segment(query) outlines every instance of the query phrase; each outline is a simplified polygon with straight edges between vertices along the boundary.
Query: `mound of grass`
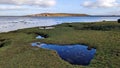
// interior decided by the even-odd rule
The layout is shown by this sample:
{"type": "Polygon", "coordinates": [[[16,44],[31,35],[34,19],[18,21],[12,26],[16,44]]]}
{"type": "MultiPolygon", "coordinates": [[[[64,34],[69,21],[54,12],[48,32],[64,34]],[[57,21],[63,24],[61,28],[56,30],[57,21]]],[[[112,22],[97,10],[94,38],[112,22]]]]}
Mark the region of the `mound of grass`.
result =
{"type": "Polygon", "coordinates": [[[116,22],[99,22],[97,23],[66,23],[58,25],[55,26],[55,29],[46,30],[42,30],[38,28],[33,28],[23,29],[6,33],[1,33],[0,36],[0,44],[3,45],[7,45],[7,46],[0,48],[0,68],[119,68],[120,66],[119,61],[120,63],[120,32],[119,28],[120,24],[116,22]],[[31,44],[33,42],[41,42],[55,44],[85,44],[86,46],[93,47],[97,49],[97,52],[94,59],[92,60],[90,65],[86,66],[76,65],[72,65],[65,61],[61,59],[55,51],[54,51],[43,49],[36,47],[32,47],[31,44]],[[38,41],[35,37],[38,35],[47,36],[45,39],[39,40],[38,41]]]}
{"type": "Polygon", "coordinates": [[[11,41],[7,39],[0,39],[0,48],[4,47],[11,44],[11,41]]]}
{"type": "Polygon", "coordinates": [[[114,30],[120,30],[120,24],[116,22],[112,23],[114,22],[110,22],[106,21],[103,23],[104,22],[94,23],[90,23],[76,24],[71,24],[67,23],[63,25],[65,26],[72,27],[77,30],[99,30],[103,31],[114,30]],[[108,23],[109,23],[109,24],[108,25],[108,23]],[[79,26],[78,27],[78,25],[79,25],[79,26]]]}

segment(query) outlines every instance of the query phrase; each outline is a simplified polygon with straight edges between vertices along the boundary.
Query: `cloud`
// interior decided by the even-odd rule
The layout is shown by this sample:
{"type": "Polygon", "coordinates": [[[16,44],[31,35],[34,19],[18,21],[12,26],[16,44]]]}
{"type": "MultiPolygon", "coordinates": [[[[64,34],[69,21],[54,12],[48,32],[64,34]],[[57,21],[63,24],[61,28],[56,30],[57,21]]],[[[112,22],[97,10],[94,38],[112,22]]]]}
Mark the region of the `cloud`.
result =
{"type": "Polygon", "coordinates": [[[23,9],[21,10],[25,9],[25,7],[16,5],[0,5],[0,10],[20,10],[23,9]]]}
{"type": "Polygon", "coordinates": [[[46,7],[50,7],[55,5],[56,4],[56,0],[0,0],[0,9],[4,10],[7,9],[20,9],[25,8],[22,6],[31,6],[44,7],[42,8],[46,7]]]}
{"type": "Polygon", "coordinates": [[[105,8],[118,7],[119,6],[119,2],[116,1],[118,0],[98,0],[96,1],[85,1],[82,5],[82,6],[90,8],[105,8]]]}
{"type": "Polygon", "coordinates": [[[119,11],[114,11],[108,12],[105,14],[112,15],[120,15],[120,9],[119,11]]]}

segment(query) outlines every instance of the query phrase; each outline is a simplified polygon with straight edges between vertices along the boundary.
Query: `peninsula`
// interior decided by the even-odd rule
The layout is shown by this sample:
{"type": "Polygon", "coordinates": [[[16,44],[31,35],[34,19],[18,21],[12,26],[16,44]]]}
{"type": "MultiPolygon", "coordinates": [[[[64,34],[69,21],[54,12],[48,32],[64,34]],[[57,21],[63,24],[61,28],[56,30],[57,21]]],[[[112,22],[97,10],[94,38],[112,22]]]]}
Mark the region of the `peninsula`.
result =
{"type": "Polygon", "coordinates": [[[51,17],[55,17],[60,16],[58,17],[69,16],[90,16],[86,14],[76,14],[64,13],[40,13],[42,14],[38,14],[26,15],[29,16],[42,16],[51,17]]]}

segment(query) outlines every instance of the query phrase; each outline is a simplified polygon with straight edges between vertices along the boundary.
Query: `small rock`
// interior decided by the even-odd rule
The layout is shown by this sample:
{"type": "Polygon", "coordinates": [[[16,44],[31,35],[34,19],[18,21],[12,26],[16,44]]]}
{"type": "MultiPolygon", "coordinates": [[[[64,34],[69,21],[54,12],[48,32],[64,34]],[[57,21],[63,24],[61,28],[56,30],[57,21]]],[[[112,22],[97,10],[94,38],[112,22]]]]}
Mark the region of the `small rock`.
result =
{"type": "Polygon", "coordinates": [[[88,48],[88,50],[92,50],[92,47],[88,46],[87,50],[88,48]]]}

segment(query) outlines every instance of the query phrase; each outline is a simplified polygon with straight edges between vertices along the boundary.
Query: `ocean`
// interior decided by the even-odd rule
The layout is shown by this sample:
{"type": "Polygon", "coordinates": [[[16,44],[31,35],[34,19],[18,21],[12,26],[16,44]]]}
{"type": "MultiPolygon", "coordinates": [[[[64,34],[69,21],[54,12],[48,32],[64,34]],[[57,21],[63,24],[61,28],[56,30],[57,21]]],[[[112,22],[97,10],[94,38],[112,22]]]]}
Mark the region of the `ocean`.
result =
{"type": "Polygon", "coordinates": [[[108,21],[117,21],[117,19],[120,19],[120,17],[104,17],[106,16],[102,17],[98,16],[100,17],[93,16],[93,17],[88,16],[78,17],[18,17],[10,16],[6,17],[8,16],[4,16],[2,17],[1,15],[0,20],[0,33],[5,32],[14,31],[15,30],[27,28],[35,27],[44,26],[48,26],[55,25],[63,23],[69,23],[78,22],[83,23],[90,22],[94,22],[105,21],[103,20],[108,21]]]}

